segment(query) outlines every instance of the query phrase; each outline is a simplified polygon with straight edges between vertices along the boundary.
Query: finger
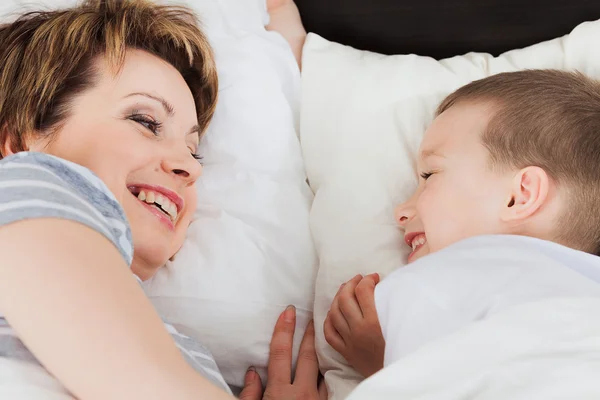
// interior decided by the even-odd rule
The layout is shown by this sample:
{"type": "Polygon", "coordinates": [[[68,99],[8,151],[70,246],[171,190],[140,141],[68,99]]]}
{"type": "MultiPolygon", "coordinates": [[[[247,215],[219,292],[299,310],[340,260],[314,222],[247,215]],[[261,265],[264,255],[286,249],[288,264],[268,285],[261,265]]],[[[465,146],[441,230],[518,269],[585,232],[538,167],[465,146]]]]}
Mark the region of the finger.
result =
{"type": "Polygon", "coordinates": [[[319,396],[319,400],[327,400],[328,398],[328,392],[326,384],[324,380],[322,380],[319,386],[318,390],[319,396]]]}
{"type": "Polygon", "coordinates": [[[369,319],[376,318],[377,314],[374,295],[375,287],[379,280],[378,276],[369,275],[364,278],[356,287],[355,292],[357,300],[363,316],[365,319],[369,319]]]}
{"type": "Polygon", "coordinates": [[[247,372],[245,376],[244,387],[239,397],[240,400],[262,400],[262,383],[260,377],[256,371],[251,367],[247,372]]]}
{"type": "Polygon", "coordinates": [[[354,282],[358,282],[364,277],[360,274],[358,274],[346,282],[341,283],[340,287],[338,288],[338,292],[336,293],[336,297],[339,296],[340,293],[345,286],[350,283],[354,282]]]}
{"type": "Polygon", "coordinates": [[[297,367],[294,381],[294,385],[298,385],[307,390],[310,391],[317,388],[318,383],[319,371],[318,361],[315,346],[315,334],[314,323],[312,320],[307,327],[299,350],[297,367]]]}
{"type": "Polygon", "coordinates": [[[290,384],[291,380],[293,339],[295,327],[296,315],[295,307],[289,306],[280,316],[275,326],[273,335],[271,341],[268,368],[268,381],[277,384],[290,384]]]}
{"type": "Polygon", "coordinates": [[[377,273],[373,273],[366,276],[369,277],[374,280],[375,285],[377,285],[380,281],[380,275],[377,273]]]}
{"type": "Polygon", "coordinates": [[[350,334],[350,328],[343,314],[340,309],[339,304],[339,298],[335,298],[331,306],[328,316],[333,326],[341,336],[346,337],[350,334]]]}
{"type": "Polygon", "coordinates": [[[331,322],[329,315],[325,320],[323,330],[324,328],[324,335],[327,342],[334,350],[341,354],[345,351],[345,343],[342,337],[339,333],[335,328],[331,322]]]}
{"type": "Polygon", "coordinates": [[[355,295],[355,290],[357,286],[362,280],[362,276],[358,275],[358,276],[349,281],[339,292],[338,300],[339,308],[350,327],[354,324],[359,323],[362,318],[362,312],[355,295]]]}
{"type": "Polygon", "coordinates": [[[345,282],[341,284],[332,301],[332,303],[338,298],[341,292],[341,291],[346,284],[346,282],[345,282]]]}

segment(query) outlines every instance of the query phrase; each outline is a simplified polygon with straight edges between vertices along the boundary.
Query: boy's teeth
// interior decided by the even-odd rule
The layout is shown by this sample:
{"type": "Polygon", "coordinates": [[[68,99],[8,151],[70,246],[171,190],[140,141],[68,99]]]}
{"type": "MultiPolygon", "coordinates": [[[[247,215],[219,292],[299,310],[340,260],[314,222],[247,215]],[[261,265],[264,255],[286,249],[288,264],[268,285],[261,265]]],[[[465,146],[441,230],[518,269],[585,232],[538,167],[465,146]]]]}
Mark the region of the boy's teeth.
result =
{"type": "Polygon", "coordinates": [[[415,238],[412,242],[412,248],[413,252],[419,245],[422,245],[426,243],[426,241],[425,237],[421,236],[422,237],[415,238]]]}
{"type": "Polygon", "coordinates": [[[142,201],[145,201],[146,199],[146,193],[144,191],[140,191],[138,195],[138,199],[142,201]]]}

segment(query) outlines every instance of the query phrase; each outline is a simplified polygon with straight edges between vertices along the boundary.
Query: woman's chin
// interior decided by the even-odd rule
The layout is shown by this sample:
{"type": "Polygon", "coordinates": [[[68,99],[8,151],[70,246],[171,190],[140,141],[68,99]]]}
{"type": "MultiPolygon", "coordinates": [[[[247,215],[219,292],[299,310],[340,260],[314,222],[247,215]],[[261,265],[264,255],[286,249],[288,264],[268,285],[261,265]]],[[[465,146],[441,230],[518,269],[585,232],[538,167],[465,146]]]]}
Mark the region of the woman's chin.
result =
{"type": "Polygon", "coordinates": [[[131,267],[132,272],[142,280],[144,281],[149,279],[156,274],[157,271],[166,264],[170,257],[171,252],[159,247],[154,247],[146,242],[144,246],[134,246],[134,255],[131,267]]]}

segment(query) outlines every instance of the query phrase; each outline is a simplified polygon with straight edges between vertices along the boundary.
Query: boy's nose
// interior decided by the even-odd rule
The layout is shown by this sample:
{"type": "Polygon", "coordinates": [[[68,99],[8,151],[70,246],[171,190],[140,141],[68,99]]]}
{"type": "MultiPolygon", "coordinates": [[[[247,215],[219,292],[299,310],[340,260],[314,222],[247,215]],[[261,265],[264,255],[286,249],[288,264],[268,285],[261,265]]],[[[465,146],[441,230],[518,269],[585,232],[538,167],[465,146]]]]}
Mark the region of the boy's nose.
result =
{"type": "Polygon", "coordinates": [[[399,226],[404,229],[406,228],[406,225],[412,221],[416,214],[415,203],[415,195],[412,198],[396,207],[395,212],[395,219],[399,226]]]}

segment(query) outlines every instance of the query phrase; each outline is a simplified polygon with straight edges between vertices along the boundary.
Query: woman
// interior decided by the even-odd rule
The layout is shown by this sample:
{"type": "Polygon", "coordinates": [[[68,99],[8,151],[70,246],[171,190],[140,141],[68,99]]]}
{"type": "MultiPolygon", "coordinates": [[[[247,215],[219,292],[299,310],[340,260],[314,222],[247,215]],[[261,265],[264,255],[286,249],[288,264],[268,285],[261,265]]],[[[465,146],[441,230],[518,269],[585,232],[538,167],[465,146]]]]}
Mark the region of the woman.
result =
{"type": "MultiPolygon", "coordinates": [[[[77,399],[226,399],[231,397],[208,351],[162,323],[137,283],[149,278],[181,247],[196,204],[195,182],[203,170],[197,156],[199,138],[212,117],[217,97],[217,78],[210,48],[190,10],[141,1],[91,0],[68,10],[28,14],[0,28],[0,253],[0,360],[44,368],[77,399]]],[[[291,344],[295,315],[292,307],[281,315],[273,335],[270,377],[264,398],[285,398],[301,393],[316,398],[317,369],[312,342],[312,329],[308,329],[301,351],[307,355],[299,366],[294,384],[290,384],[291,344]]],[[[262,398],[260,379],[250,370],[242,397],[251,400],[262,398]]]]}

